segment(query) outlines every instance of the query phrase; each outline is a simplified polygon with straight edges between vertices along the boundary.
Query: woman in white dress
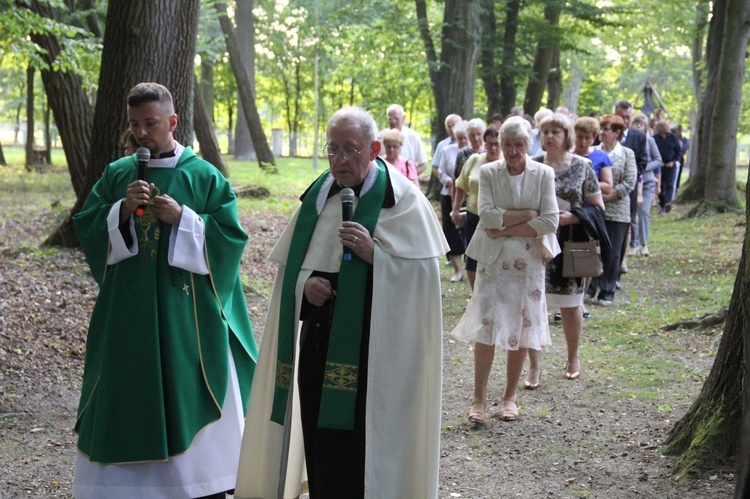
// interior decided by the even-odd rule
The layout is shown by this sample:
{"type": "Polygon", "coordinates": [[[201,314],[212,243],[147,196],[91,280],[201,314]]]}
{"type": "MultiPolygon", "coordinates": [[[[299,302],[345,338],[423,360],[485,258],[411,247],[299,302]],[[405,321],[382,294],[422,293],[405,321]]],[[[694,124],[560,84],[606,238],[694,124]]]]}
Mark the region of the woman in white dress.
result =
{"type": "Polygon", "coordinates": [[[558,224],[558,209],[555,192],[554,172],[550,167],[531,160],[527,155],[531,142],[531,128],[521,116],[507,119],[500,129],[500,145],[505,159],[482,165],[480,171],[478,205],[480,221],[475,235],[467,249],[467,254],[478,261],[475,288],[466,311],[453,332],[455,338],[474,343],[475,361],[475,383],[473,404],[469,414],[469,422],[483,424],[487,405],[487,385],[496,345],[507,350],[507,382],[502,399],[500,418],[509,421],[517,419],[516,390],[528,349],[537,349],[550,344],[550,338],[545,297],[545,262],[561,251],[554,234],[558,224]]]}

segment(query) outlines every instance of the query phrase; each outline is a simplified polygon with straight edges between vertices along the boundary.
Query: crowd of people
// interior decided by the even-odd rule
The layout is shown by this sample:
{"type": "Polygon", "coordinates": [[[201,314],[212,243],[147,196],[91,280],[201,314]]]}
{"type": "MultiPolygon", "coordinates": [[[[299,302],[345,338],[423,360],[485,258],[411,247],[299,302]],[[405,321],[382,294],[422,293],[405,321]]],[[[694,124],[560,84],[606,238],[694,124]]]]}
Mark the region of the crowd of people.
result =
{"type": "Polygon", "coordinates": [[[652,119],[641,113],[633,115],[633,105],[623,99],[615,104],[612,115],[575,117],[565,108],[538,110],[532,117],[516,107],[505,120],[496,114],[484,133],[484,150],[478,142],[468,146],[462,132],[475,120],[465,121],[453,113],[446,121],[447,138],[437,146],[433,159],[434,173],[443,185],[441,207],[445,236],[453,242],[448,256],[453,265],[462,250],[472,292],[466,311],[451,335],[474,345],[475,369],[474,397],[467,417],[471,423],[483,423],[487,406],[487,381],[497,345],[507,350],[507,382],[498,416],[505,421],[517,419],[516,388],[528,352],[529,366],[523,387],[533,391],[541,386],[541,347],[549,344],[547,308],[553,310],[554,321],[561,321],[567,347],[565,378],[572,381],[582,376],[579,349],[584,319],[592,317],[587,305],[613,306],[622,275],[628,273],[627,256],[649,256],[650,214],[657,202],[660,213],[670,212],[689,141],[681,136],[681,126],[671,130],[662,108],[657,108],[652,119]],[[563,276],[562,248],[566,241],[576,241],[592,238],[600,242],[603,270],[600,275],[588,278],[563,276]],[[540,182],[539,166],[549,167],[556,217],[549,218],[547,199],[538,188],[533,199],[526,198],[531,182],[540,182]],[[517,163],[516,151],[522,150],[526,162],[517,163]],[[450,223],[445,215],[450,200],[450,223]],[[515,210],[527,209],[519,219],[515,210]],[[519,242],[526,250],[512,250],[519,242]],[[510,147],[518,140],[518,149],[510,147]]]}
{"type": "Polygon", "coordinates": [[[256,348],[238,269],[248,236],[240,225],[233,189],[218,171],[172,137],[178,121],[168,89],[156,83],[139,83],[127,95],[128,128],[121,138],[128,155],[108,165],[74,222],[100,292],[90,321],[80,403],[75,428],[79,436],[73,492],[75,498],[116,497],[258,498],[297,497],[306,489],[312,498],[437,497],[440,454],[443,318],[440,270],[443,260],[453,267],[451,281],[460,286],[465,274],[473,293],[452,335],[474,345],[474,393],[467,419],[481,425],[487,416],[488,381],[497,346],[507,351],[506,383],[498,417],[509,422],[519,417],[517,388],[528,356],[530,365],[522,388],[536,391],[542,384],[541,348],[550,344],[549,308],[558,311],[567,347],[565,379],[581,377],[579,349],[587,301],[612,306],[628,254],[648,256],[649,208],[659,194],[663,211],[671,210],[685,147],[660,119],[653,137],[635,127],[642,119],[625,100],[602,119],[573,117],[564,109],[492,117],[490,124],[452,114],[444,120],[448,137],[436,146],[430,173],[421,138],[405,124],[403,108],[395,103],[387,109],[388,128],[379,132],[373,115],[358,107],[341,108],[328,119],[324,149],[330,167],[311,184],[268,259],[278,267],[260,349],[256,348]],[[567,240],[599,240],[604,262],[602,274],[589,280],[564,273],[561,250],[567,240]],[[441,220],[419,187],[419,175],[439,179],[441,220]],[[132,153],[138,147],[150,150],[149,160],[132,153]]]}

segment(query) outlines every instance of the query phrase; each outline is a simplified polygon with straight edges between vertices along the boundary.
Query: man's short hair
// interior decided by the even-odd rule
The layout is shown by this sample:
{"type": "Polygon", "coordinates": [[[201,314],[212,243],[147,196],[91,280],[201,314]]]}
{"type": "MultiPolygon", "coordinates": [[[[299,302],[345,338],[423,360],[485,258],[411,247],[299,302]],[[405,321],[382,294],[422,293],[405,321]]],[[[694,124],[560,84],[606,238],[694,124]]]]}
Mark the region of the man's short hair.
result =
{"type": "Polygon", "coordinates": [[[365,109],[358,107],[346,107],[340,109],[334,113],[328,122],[326,130],[327,138],[331,127],[336,126],[339,121],[347,120],[356,124],[361,130],[363,138],[372,142],[377,141],[377,125],[371,114],[365,109]]]}
{"type": "Polygon", "coordinates": [[[615,104],[615,110],[620,109],[626,110],[632,108],[632,104],[627,100],[623,99],[618,101],[615,104]]]}
{"type": "Polygon", "coordinates": [[[454,120],[455,120],[457,124],[459,122],[463,119],[457,114],[454,113],[447,115],[444,121],[444,126],[448,126],[449,121],[454,120]]]}
{"type": "Polygon", "coordinates": [[[401,105],[397,104],[392,104],[388,106],[387,110],[387,114],[391,113],[391,111],[396,111],[399,116],[403,117],[405,114],[404,108],[401,105]]]}
{"type": "Polygon", "coordinates": [[[143,104],[153,102],[158,102],[162,104],[169,115],[174,114],[174,108],[172,95],[166,87],[160,84],[152,82],[143,82],[134,86],[129,92],[127,96],[127,105],[130,107],[136,107],[143,104]]]}

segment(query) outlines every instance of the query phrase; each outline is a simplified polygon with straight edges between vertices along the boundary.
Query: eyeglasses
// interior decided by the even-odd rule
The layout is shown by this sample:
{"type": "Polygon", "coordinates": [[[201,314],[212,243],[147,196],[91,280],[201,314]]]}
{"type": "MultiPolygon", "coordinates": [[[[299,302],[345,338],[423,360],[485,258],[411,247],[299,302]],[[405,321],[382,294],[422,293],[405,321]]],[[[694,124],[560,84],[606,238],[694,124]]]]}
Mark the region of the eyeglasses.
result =
{"type": "Polygon", "coordinates": [[[321,151],[330,159],[335,159],[340,153],[344,160],[358,156],[367,148],[363,148],[359,150],[353,147],[349,146],[343,147],[345,148],[340,148],[328,145],[325,145],[321,151]]]}

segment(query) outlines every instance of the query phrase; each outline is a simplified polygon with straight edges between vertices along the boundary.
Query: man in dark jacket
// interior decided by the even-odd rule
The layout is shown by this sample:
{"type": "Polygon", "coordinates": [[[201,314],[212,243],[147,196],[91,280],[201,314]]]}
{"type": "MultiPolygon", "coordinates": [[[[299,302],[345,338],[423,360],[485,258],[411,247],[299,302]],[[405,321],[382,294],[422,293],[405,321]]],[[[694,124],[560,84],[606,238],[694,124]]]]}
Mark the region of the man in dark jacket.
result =
{"type": "MultiPolygon", "coordinates": [[[[626,127],[621,139],[621,144],[634,152],[638,172],[639,176],[645,169],[648,162],[647,139],[646,135],[642,132],[629,126],[633,112],[633,106],[628,100],[620,100],[615,105],[614,114],[621,117],[625,122],[626,127]]],[[[630,192],[631,234],[637,234],[637,212],[638,208],[637,197],[637,187],[630,192]]],[[[621,252],[623,259],[627,253],[627,245],[632,242],[629,236],[621,252]]],[[[626,272],[626,265],[623,265],[622,272],[626,272]]]]}
{"type": "Polygon", "coordinates": [[[662,158],[663,163],[662,172],[662,187],[660,197],[661,213],[669,212],[672,208],[672,204],[675,192],[679,161],[682,153],[682,148],[679,140],[676,135],[669,131],[669,123],[665,120],[659,120],[656,125],[656,133],[654,138],[662,158]]]}

